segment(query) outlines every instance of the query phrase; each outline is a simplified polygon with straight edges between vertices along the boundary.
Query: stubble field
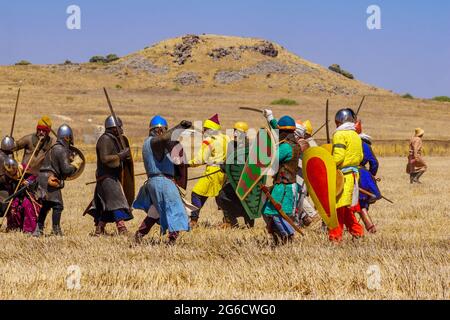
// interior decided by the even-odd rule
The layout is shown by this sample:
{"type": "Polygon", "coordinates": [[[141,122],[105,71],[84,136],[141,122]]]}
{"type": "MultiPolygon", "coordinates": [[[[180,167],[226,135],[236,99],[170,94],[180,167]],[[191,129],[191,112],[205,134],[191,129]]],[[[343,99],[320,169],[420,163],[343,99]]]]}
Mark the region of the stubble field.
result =
{"type": "MultiPolygon", "coordinates": [[[[395,206],[381,200],[372,209],[372,215],[380,232],[355,242],[347,236],[341,245],[331,245],[321,230],[319,223],[307,229],[305,237],[298,237],[291,245],[275,248],[271,247],[262,219],[258,221],[254,230],[220,230],[221,214],[213,200],[208,201],[201,215],[201,226],[192,232],[183,234],[176,246],[167,246],[165,237],[161,239],[156,227],[141,246],[133,244],[132,238],[114,235],[97,238],[89,236],[93,229],[92,218],[80,216],[92,196],[94,186],[84,186],[94,175],[94,166],[89,164],[81,179],[68,183],[64,191],[65,203],[62,224],[66,237],[60,238],[51,236],[35,239],[19,233],[0,233],[0,299],[405,299],[449,299],[450,268],[449,263],[449,201],[450,158],[442,157],[428,158],[430,170],[423,176],[423,184],[411,186],[405,173],[405,158],[381,158],[381,187],[385,195],[395,200],[395,206]],[[77,277],[80,270],[80,289],[72,289],[71,281],[77,277]]],[[[131,232],[135,231],[146,214],[134,210],[135,219],[127,223],[131,232]]],[[[46,233],[51,232],[50,217],[48,217],[46,233]]],[[[201,174],[201,169],[194,169],[191,176],[201,174]]],[[[113,235],[116,229],[110,224],[108,231],[113,235]]],[[[140,177],[137,188],[144,181],[140,177]]],[[[143,168],[138,163],[137,173],[143,168]]]]}

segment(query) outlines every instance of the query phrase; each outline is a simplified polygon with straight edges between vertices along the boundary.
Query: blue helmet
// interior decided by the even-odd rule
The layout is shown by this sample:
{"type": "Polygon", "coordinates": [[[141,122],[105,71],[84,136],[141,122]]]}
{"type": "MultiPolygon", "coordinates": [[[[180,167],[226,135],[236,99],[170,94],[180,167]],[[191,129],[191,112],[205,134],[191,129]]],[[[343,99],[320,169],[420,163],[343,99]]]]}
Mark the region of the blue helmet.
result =
{"type": "Polygon", "coordinates": [[[168,127],[168,124],[166,120],[162,117],[158,115],[157,115],[151,119],[150,124],[150,129],[153,129],[159,127],[168,127]]]}
{"type": "Polygon", "coordinates": [[[292,117],[288,116],[284,116],[278,120],[278,129],[281,130],[295,131],[296,127],[296,123],[294,119],[292,117]]]}

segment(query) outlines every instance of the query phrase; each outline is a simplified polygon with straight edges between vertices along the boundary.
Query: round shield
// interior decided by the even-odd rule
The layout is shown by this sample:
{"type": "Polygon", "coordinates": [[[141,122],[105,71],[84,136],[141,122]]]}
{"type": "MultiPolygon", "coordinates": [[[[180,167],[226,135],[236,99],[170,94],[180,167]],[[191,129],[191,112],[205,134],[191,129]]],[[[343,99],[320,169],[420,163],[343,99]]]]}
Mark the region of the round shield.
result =
{"type": "Polygon", "coordinates": [[[72,154],[71,153],[71,158],[74,158],[77,154],[83,161],[81,165],[77,171],[66,179],[68,181],[74,180],[81,176],[85,168],[86,162],[86,160],[84,154],[77,148],[73,146],[69,146],[71,147],[69,148],[72,154]]]}

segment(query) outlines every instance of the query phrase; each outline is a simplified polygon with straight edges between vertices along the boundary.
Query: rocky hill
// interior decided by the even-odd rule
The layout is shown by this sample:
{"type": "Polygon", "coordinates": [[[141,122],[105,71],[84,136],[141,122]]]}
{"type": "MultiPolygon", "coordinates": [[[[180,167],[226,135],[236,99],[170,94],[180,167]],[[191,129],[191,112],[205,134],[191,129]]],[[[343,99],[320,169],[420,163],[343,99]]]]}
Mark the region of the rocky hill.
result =
{"type": "Polygon", "coordinates": [[[276,92],[281,91],[288,93],[349,96],[358,95],[382,95],[390,93],[331,71],[324,67],[307,61],[288,51],[280,45],[261,39],[213,35],[187,35],[182,37],[165,40],[142,50],[123,57],[111,63],[94,63],[32,66],[18,66],[10,67],[20,73],[30,69],[34,72],[25,77],[29,82],[38,81],[64,83],[64,87],[79,86],[79,80],[83,86],[88,86],[101,79],[105,83],[116,82],[118,87],[130,89],[155,88],[178,89],[184,88],[201,89],[222,89],[250,91],[268,90],[276,92]],[[52,72],[46,75],[47,70],[52,72]]]}

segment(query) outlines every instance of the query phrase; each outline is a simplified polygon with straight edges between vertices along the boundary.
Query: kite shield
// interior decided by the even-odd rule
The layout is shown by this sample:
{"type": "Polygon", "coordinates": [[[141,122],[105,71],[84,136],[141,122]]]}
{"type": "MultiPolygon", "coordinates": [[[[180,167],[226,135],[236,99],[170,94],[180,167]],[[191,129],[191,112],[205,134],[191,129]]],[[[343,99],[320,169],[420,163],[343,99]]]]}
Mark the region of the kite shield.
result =
{"type": "Polygon", "coordinates": [[[303,175],[310,195],[319,213],[323,220],[330,229],[335,229],[338,225],[338,220],[336,210],[336,200],[337,194],[336,190],[337,186],[337,172],[335,163],[330,153],[324,147],[313,147],[306,150],[303,159],[303,175]]]}
{"type": "MultiPolygon", "coordinates": [[[[135,196],[135,182],[134,165],[132,153],[130,153],[130,158],[123,161],[122,173],[121,180],[120,180],[125,196],[130,207],[132,206],[135,196]]],[[[123,137],[125,141],[126,147],[131,147],[128,138],[124,135],[123,137]]]]}
{"type": "MultiPolygon", "coordinates": [[[[248,217],[253,220],[261,217],[261,209],[263,204],[264,204],[262,192],[259,188],[253,188],[244,200],[240,200],[243,207],[248,217]]],[[[225,168],[226,173],[228,182],[232,185],[233,190],[237,190],[237,187],[241,176],[244,169],[245,165],[241,164],[232,164],[230,165],[226,165],[225,168]]],[[[265,185],[266,180],[265,176],[259,181],[265,185]]]]}
{"type": "Polygon", "coordinates": [[[275,159],[275,144],[274,136],[271,130],[267,128],[261,128],[258,132],[250,147],[249,155],[246,163],[243,169],[236,187],[236,193],[241,201],[244,201],[250,194],[254,194],[252,191],[256,189],[258,193],[262,193],[258,188],[254,188],[259,185],[262,179],[265,179],[266,176],[272,168],[273,163],[275,159]]]}

